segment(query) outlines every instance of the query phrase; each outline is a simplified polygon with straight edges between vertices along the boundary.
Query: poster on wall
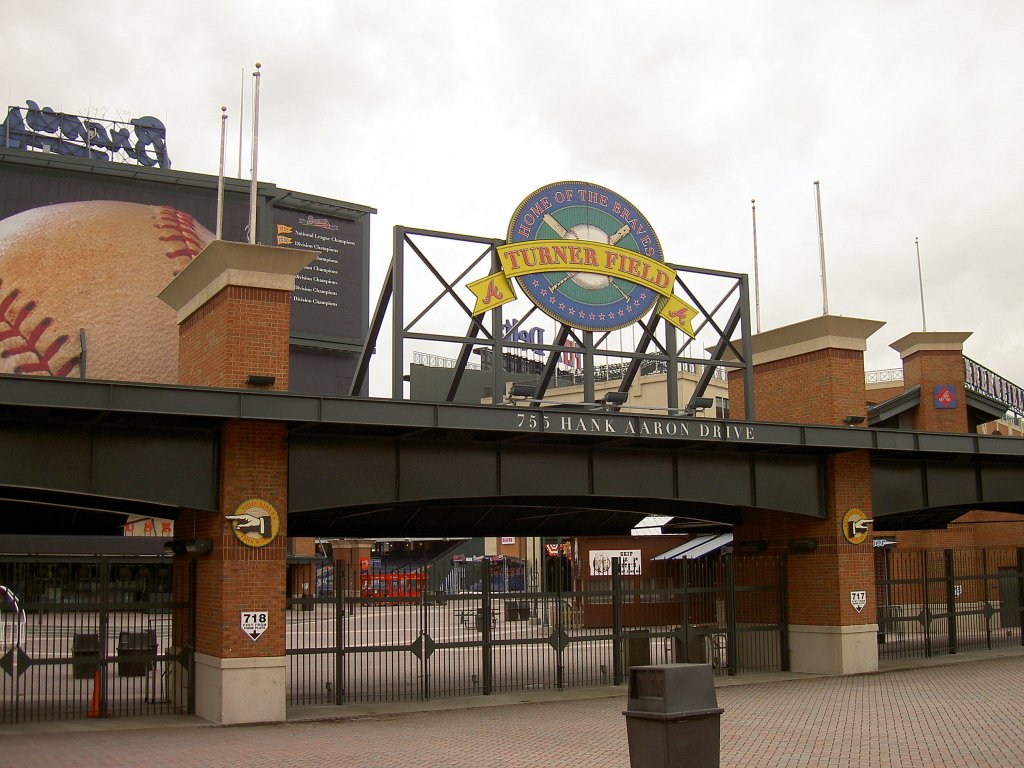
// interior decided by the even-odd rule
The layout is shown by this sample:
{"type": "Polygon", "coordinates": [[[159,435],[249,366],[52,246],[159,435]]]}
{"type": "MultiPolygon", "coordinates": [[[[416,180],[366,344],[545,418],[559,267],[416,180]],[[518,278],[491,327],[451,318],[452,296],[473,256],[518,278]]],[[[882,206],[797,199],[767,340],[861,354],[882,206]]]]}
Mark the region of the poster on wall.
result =
{"type": "Polygon", "coordinates": [[[630,550],[591,550],[589,555],[591,576],[612,576],[612,559],[618,559],[620,563],[620,573],[624,576],[642,576],[642,565],[641,552],[638,548],[630,550]]]}
{"type": "Polygon", "coordinates": [[[362,224],[340,218],[287,209],[276,209],[274,213],[275,245],[292,248],[318,251],[320,255],[297,275],[292,307],[292,330],[304,334],[343,337],[358,335],[362,288],[360,274],[362,224]]]}

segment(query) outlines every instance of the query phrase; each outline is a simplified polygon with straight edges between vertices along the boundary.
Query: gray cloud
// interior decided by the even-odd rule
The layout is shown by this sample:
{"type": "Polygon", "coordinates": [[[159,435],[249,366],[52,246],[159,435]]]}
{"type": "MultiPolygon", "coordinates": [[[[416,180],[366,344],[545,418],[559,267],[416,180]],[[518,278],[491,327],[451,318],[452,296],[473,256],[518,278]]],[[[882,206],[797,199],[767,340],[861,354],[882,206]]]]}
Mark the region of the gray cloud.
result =
{"type": "Polygon", "coordinates": [[[757,198],[762,317],[768,328],[821,313],[813,182],[821,180],[831,312],[888,321],[868,346],[869,367],[897,366],[889,342],[921,327],[914,239],[920,237],[930,330],[974,330],[966,354],[1024,385],[1018,268],[1024,225],[1016,210],[1022,187],[1020,138],[1024,115],[1024,56],[1020,47],[1024,7],[1014,2],[751,2],[716,6],[667,2],[413,2],[361,3],[181,2],[153,14],[127,12],[122,3],[62,4],[60,22],[24,14],[9,21],[0,60],[12,104],[29,98],[72,112],[154,114],[165,121],[176,169],[215,173],[221,103],[229,106],[229,172],[237,172],[237,130],[240,87],[257,60],[263,61],[260,175],[283,186],[376,206],[371,259],[378,280],[390,256],[390,226],[398,223],[500,237],[516,204],[532,190],[556,179],[581,178],[613,188],[645,210],[672,261],[752,271],[750,199],[757,198]]]}

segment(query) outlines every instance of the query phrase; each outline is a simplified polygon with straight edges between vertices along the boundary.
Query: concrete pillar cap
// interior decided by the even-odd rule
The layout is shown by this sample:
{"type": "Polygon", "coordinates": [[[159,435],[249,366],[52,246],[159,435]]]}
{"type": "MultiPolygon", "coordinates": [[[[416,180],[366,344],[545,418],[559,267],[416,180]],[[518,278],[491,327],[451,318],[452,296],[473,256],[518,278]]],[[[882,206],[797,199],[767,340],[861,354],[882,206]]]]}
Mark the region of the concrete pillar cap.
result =
{"type": "Polygon", "coordinates": [[[769,330],[752,336],[751,343],[755,365],[793,357],[829,348],[862,351],[866,350],[866,340],[886,323],[879,321],[832,315],[825,315],[769,330]]]}
{"type": "Polygon", "coordinates": [[[902,360],[918,352],[925,351],[953,351],[962,353],[964,343],[974,332],[913,332],[890,344],[891,348],[900,353],[902,360]]]}
{"type": "Polygon", "coordinates": [[[256,245],[218,240],[212,242],[197,255],[157,296],[176,311],[178,325],[228,285],[279,290],[289,292],[294,291],[296,274],[320,255],[318,251],[256,245]]]}

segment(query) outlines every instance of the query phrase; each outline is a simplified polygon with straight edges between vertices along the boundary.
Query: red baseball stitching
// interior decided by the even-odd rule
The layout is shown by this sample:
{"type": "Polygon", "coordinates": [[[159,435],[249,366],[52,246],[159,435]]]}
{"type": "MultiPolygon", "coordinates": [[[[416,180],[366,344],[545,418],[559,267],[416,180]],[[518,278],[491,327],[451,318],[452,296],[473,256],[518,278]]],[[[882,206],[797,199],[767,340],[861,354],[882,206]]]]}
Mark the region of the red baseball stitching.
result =
{"type": "MultiPolygon", "coordinates": [[[[28,301],[19,308],[15,304],[20,292],[15,287],[0,299],[0,343],[15,339],[15,346],[0,351],[0,358],[26,354],[34,355],[36,362],[23,363],[15,367],[15,372],[20,374],[41,373],[59,377],[66,377],[79,365],[81,357],[80,353],[63,363],[56,371],[51,369],[51,364],[54,357],[69,339],[67,335],[60,336],[43,349],[38,343],[43,334],[53,323],[52,317],[44,317],[32,327],[30,317],[37,306],[35,301],[28,301]]],[[[4,285],[0,278],[0,289],[4,285]]]]}
{"type": "Polygon", "coordinates": [[[161,206],[158,221],[154,226],[159,229],[171,230],[170,234],[159,236],[162,242],[181,243],[181,246],[167,252],[166,256],[171,259],[186,258],[186,264],[172,273],[176,276],[204,247],[203,241],[196,229],[196,223],[193,217],[186,213],[167,206],[161,206]]]}

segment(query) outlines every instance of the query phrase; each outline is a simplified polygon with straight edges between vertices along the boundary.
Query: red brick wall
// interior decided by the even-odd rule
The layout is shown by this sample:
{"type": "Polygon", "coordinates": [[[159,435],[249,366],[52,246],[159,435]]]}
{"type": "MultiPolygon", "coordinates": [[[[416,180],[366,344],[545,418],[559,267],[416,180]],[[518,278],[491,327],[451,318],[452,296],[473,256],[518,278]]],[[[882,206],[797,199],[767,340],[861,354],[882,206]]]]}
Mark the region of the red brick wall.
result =
{"type": "Polygon", "coordinates": [[[875,623],[873,551],[869,541],[859,545],[849,544],[842,532],[842,517],[852,508],[860,509],[869,519],[872,515],[869,456],[866,452],[857,451],[834,455],[827,461],[827,518],[813,518],[776,512],[744,512],[742,522],[734,530],[735,542],[766,541],[770,551],[787,551],[790,540],[814,538],[817,548],[811,553],[792,553],[788,559],[788,602],[790,623],[800,625],[846,626],[875,623]],[[852,606],[849,592],[865,589],[870,597],[867,608],[858,614],[852,606]]]}
{"type": "MultiPolygon", "coordinates": [[[[220,447],[220,499],[217,513],[183,510],[176,525],[177,538],[211,538],[214,551],[194,557],[197,567],[196,592],[196,651],[220,658],[285,656],[287,513],[287,426],[260,422],[230,421],[223,426],[220,447]],[[277,510],[281,524],[277,538],[265,547],[254,548],[241,544],[225,516],[234,513],[239,504],[255,497],[268,502],[277,510]],[[268,611],[268,630],[255,642],[240,629],[242,611],[268,611]]],[[[288,376],[290,293],[285,291],[228,285],[179,325],[179,383],[191,385],[241,388],[250,374],[275,376],[274,390],[288,390],[288,376]]]]}
{"type": "MultiPolygon", "coordinates": [[[[746,388],[742,370],[731,370],[727,373],[730,419],[743,420],[751,418],[745,413],[745,400],[746,388]]],[[[755,400],[755,409],[759,408],[759,403],[755,400]]]]}
{"type": "Polygon", "coordinates": [[[316,546],[314,538],[302,537],[304,538],[293,538],[291,541],[291,554],[298,557],[314,557],[316,554],[316,546]]]}
{"type": "MultiPolygon", "coordinates": [[[[863,355],[861,351],[830,348],[754,366],[755,407],[757,420],[817,424],[841,424],[844,416],[866,414],[863,355]]],[[[734,418],[747,418],[743,409],[744,386],[741,371],[731,371],[729,377],[730,414],[734,418]]]]}
{"type": "MultiPolygon", "coordinates": [[[[828,461],[828,518],[817,519],[772,512],[746,512],[734,531],[735,541],[767,541],[771,551],[786,550],[790,539],[815,538],[818,547],[813,553],[794,553],[788,558],[789,616],[792,624],[837,626],[873,623],[876,619],[874,559],[870,541],[860,545],[850,545],[841,532],[842,517],[850,508],[857,508],[872,518],[870,463],[866,453],[855,452],[837,455],[828,461]],[[849,592],[856,590],[868,591],[868,606],[859,614],[852,608],[849,592]]],[[[865,391],[862,353],[856,351],[830,349],[757,365],[754,369],[755,402],[757,420],[838,425],[846,415],[866,415],[866,401],[879,402],[905,390],[898,388],[865,391]]],[[[921,384],[921,407],[916,409],[914,429],[940,431],[967,432],[966,396],[963,390],[962,353],[955,351],[922,351],[904,359],[904,387],[921,384]],[[951,383],[957,386],[958,408],[949,410],[936,410],[932,404],[932,386],[951,383]]],[[[1024,517],[972,511],[946,529],[934,531],[904,531],[888,534],[898,540],[900,549],[998,546],[1024,546],[1024,517]]],[[[734,418],[743,419],[743,372],[734,371],[729,374],[730,407],[734,418]]]]}
{"type": "Polygon", "coordinates": [[[880,528],[876,530],[877,534],[897,539],[899,549],[926,549],[1000,547],[1008,546],[1019,547],[1024,546],[1024,516],[1006,513],[974,511],[959,517],[945,529],[922,531],[902,531],[888,532],[880,528]]]}
{"type": "Polygon", "coordinates": [[[213,542],[212,553],[197,556],[196,617],[196,651],[218,657],[284,656],[285,652],[285,597],[287,478],[287,431],[285,426],[271,423],[234,421],[225,425],[222,438],[221,493],[220,510],[216,513],[183,510],[176,526],[177,535],[184,538],[209,537],[213,542]],[[255,548],[241,544],[225,515],[233,514],[238,505],[251,498],[260,498],[272,504],[282,518],[279,536],[265,547],[255,548]],[[270,615],[269,629],[255,642],[240,630],[240,613],[249,610],[266,610],[270,615]]]}
{"type": "Polygon", "coordinates": [[[909,387],[920,384],[921,388],[921,403],[913,415],[913,429],[927,431],[966,432],[968,428],[966,397],[964,386],[963,355],[961,351],[949,350],[925,350],[910,355],[903,360],[905,386],[909,387]],[[935,385],[955,385],[957,396],[957,406],[953,409],[936,409],[933,402],[933,389],[935,385]]]}
{"type": "MultiPolygon", "coordinates": [[[[874,591],[873,555],[870,543],[851,545],[842,534],[842,518],[849,509],[858,508],[871,518],[871,492],[870,461],[867,452],[849,452],[829,457],[827,471],[827,516],[823,519],[773,512],[746,512],[734,532],[735,541],[766,541],[770,551],[787,551],[791,539],[814,539],[818,547],[811,553],[793,553],[788,559],[788,588],[789,622],[800,625],[842,626],[875,623],[874,601],[870,597],[874,591]],[[858,615],[851,604],[849,592],[855,590],[868,590],[869,606],[858,615]]],[[[863,352],[855,350],[829,348],[754,366],[755,403],[757,420],[817,424],[840,425],[846,415],[866,415],[863,352]]],[[[729,379],[730,409],[734,403],[742,410],[744,387],[741,372],[732,372],[729,379]]]]}
{"type": "Polygon", "coordinates": [[[221,387],[245,387],[246,377],[251,374],[276,376],[272,389],[286,391],[288,386],[290,294],[286,291],[235,286],[227,286],[180,324],[179,331],[179,384],[221,387]]]}
{"type": "Polygon", "coordinates": [[[371,548],[368,543],[357,546],[347,545],[347,542],[339,542],[337,546],[332,546],[332,557],[334,561],[335,571],[334,576],[336,593],[359,596],[361,592],[360,567],[361,561],[365,559],[369,564],[372,554],[371,548]]]}
{"type": "Polygon", "coordinates": [[[865,395],[867,402],[873,405],[881,403],[901,394],[906,390],[901,382],[899,385],[883,387],[874,387],[866,390],[865,395]]]}

